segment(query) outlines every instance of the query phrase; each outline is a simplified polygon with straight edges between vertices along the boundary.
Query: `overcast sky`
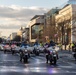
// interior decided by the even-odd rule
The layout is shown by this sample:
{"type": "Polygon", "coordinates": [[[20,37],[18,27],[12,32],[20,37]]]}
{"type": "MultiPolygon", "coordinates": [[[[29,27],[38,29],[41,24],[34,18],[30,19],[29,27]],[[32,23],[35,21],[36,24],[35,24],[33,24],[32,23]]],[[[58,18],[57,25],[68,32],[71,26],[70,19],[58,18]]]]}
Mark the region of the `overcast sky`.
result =
{"type": "Polygon", "coordinates": [[[34,15],[36,15],[40,14],[40,15],[45,13],[52,8],[61,6],[62,5],[67,1],[69,0],[0,0],[0,31],[2,36],[8,36],[10,33],[18,31],[21,26],[26,26],[30,20],[34,15]]]}

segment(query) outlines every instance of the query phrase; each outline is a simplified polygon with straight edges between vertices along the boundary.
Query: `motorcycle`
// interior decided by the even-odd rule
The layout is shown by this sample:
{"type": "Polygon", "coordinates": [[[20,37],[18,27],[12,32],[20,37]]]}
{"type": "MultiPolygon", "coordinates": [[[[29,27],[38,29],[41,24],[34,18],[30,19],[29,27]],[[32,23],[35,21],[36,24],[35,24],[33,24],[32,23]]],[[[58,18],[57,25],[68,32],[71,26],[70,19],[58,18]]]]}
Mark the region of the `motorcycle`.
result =
{"type": "Polygon", "coordinates": [[[34,48],[33,53],[38,56],[39,56],[40,52],[39,48],[37,47],[39,46],[34,46],[34,48]]]}
{"type": "Polygon", "coordinates": [[[22,62],[26,63],[28,62],[28,52],[29,51],[25,50],[21,52],[20,53],[20,61],[24,61],[22,62]]]}
{"type": "Polygon", "coordinates": [[[48,50],[48,53],[46,54],[47,64],[49,60],[50,64],[52,64],[56,65],[58,58],[58,54],[56,50],[48,50]]]}

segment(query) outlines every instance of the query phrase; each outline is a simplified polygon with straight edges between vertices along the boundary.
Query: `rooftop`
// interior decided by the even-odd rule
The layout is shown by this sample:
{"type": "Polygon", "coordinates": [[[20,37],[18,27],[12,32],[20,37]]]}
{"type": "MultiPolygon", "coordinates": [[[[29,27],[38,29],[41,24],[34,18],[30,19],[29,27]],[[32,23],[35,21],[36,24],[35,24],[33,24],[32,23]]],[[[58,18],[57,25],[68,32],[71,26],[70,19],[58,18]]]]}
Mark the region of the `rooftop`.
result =
{"type": "Polygon", "coordinates": [[[60,9],[64,8],[69,5],[72,4],[76,4],[76,0],[68,0],[68,1],[64,3],[64,4],[59,7],[60,9]]]}
{"type": "Polygon", "coordinates": [[[38,17],[44,17],[44,15],[36,15],[30,20],[32,20],[38,17]]]}

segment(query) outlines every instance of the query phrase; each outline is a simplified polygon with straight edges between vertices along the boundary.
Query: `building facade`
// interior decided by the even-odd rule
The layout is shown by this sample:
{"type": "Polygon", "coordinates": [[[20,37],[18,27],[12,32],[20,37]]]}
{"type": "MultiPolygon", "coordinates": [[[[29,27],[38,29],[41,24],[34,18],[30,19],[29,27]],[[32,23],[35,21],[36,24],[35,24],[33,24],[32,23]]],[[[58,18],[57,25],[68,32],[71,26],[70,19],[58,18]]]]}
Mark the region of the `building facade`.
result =
{"type": "Polygon", "coordinates": [[[13,32],[10,36],[10,40],[12,40],[16,37],[17,33],[15,32],[13,32]]]}
{"type": "Polygon", "coordinates": [[[24,27],[26,28],[23,29],[22,36],[24,41],[29,41],[29,28],[24,27]]]}
{"type": "Polygon", "coordinates": [[[58,42],[63,44],[64,46],[65,44],[68,45],[73,42],[76,42],[76,4],[68,4],[58,12],[60,13],[56,15],[55,20],[56,18],[56,23],[58,30],[58,36],[59,34],[58,38],[58,42]]]}
{"type": "Polygon", "coordinates": [[[56,36],[55,38],[56,32],[55,25],[56,27],[55,20],[55,15],[58,13],[59,9],[57,8],[53,8],[55,9],[52,9],[45,14],[45,21],[44,30],[44,34],[45,42],[49,41],[50,40],[54,40],[52,41],[56,42],[56,36]]]}
{"type": "Polygon", "coordinates": [[[36,15],[30,20],[29,27],[29,40],[30,42],[34,42],[38,40],[39,41],[43,41],[43,34],[44,22],[44,15],[36,15]]]}

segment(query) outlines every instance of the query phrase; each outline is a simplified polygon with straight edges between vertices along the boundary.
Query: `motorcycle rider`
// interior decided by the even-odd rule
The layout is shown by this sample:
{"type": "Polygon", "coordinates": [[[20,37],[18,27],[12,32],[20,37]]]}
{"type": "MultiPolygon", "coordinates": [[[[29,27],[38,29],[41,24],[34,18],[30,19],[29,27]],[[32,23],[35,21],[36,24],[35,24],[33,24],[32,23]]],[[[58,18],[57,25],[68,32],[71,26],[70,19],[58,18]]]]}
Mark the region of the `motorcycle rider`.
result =
{"type": "MultiPolygon", "coordinates": [[[[46,63],[48,63],[49,59],[49,57],[50,51],[48,50],[46,50],[46,63]]],[[[51,42],[46,44],[48,44],[48,47],[53,46],[55,46],[55,43],[53,41],[49,41],[51,42]]]]}
{"type": "Polygon", "coordinates": [[[35,46],[38,46],[39,44],[37,40],[34,44],[34,48],[33,52],[36,53],[35,46]]]}
{"type": "Polygon", "coordinates": [[[55,46],[55,42],[54,42],[51,40],[49,44],[49,48],[51,46],[55,46]]]}
{"type": "MultiPolygon", "coordinates": [[[[24,55],[24,51],[22,50],[20,50],[20,60],[21,62],[24,55]]],[[[24,46],[28,45],[27,44],[25,40],[24,42],[21,43],[21,47],[24,46]]]]}
{"type": "MultiPolygon", "coordinates": [[[[48,63],[49,59],[49,54],[52,59],[52,53],[51,55],[49,50],[47,50],[46,57],[46,63],[48,63]]],[[[48,47],[52,47],[50,46],[54,47],[55,45],[56,44],[52,41],[51,40],[48,46],[48,47]]],[[[56,51],[57,58],[58,60],[58,53],[56,51]]]]}

